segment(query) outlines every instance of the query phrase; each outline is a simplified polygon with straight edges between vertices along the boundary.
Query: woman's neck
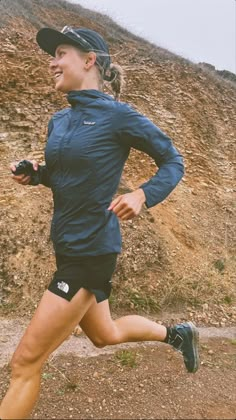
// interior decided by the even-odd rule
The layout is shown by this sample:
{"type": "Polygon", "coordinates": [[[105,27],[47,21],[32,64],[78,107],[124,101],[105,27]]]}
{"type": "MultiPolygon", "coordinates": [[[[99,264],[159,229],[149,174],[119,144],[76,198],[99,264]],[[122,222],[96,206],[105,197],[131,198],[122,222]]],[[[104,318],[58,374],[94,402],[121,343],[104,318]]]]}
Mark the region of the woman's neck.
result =
{"type": "Polygon", "coordinates": [[[91,72],[91,73],[86,76],[88,77],[86,77],[82,80],[81,85],[79,90],[86,90],[91,89],[100,90],[100,86],[99,81],[97,76],[98,75],[91,72]]]}

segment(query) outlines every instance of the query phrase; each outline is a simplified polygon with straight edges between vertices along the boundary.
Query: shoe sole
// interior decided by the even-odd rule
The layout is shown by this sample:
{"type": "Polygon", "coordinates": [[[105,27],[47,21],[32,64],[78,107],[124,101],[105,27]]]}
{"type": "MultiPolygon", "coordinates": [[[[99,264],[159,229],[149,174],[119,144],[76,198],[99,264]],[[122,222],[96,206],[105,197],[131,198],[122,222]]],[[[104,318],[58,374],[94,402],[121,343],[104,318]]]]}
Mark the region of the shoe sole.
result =
{"type": "Polygon", "coordinates": [[[195,373],[198,369],[200,365],[199,353],[198,349],[199,345],[199,332],[195,325],[190,321],[190,322],[185,323],[190,327],[192,334],[192,341],[194,357],[194,361],[195,361],[193,370],[189,371],[192,373],[195,373]]]}

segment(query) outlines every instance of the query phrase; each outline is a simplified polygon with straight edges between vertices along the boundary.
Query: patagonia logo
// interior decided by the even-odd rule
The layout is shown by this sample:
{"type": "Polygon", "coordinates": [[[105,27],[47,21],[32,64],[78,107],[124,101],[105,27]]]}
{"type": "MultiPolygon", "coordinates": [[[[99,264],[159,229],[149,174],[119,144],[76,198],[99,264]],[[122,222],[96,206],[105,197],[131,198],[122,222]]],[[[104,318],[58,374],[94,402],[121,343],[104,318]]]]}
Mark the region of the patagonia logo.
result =
{"type": "Polygon", "coordinates": [[[85,125],[87,125],[92,126],[96,124],[96,122],[94,121],[88,121],[84,120],[83,123],[85,125]]]}
{"type": "Polygon", "coordinates": [[[57,285],[58,289],[59,289],[65,293],[68,293],[69,289],[69,285],[66,283],[62,281],[60,282],[58,282],[57,285]]]}

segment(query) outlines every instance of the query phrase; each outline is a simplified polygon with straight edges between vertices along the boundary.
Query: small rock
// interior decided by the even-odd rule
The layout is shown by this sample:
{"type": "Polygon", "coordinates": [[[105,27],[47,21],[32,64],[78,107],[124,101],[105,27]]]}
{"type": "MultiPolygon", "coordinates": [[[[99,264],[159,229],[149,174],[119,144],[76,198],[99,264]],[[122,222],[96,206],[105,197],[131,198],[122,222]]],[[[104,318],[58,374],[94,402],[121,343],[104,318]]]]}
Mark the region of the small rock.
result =
{"type": "Polygon", "coordinates": [[[76,338],[78,336],[82,333],[82,329],[78,326],[76,326],[73,332],[73,334],[76,338]]]}

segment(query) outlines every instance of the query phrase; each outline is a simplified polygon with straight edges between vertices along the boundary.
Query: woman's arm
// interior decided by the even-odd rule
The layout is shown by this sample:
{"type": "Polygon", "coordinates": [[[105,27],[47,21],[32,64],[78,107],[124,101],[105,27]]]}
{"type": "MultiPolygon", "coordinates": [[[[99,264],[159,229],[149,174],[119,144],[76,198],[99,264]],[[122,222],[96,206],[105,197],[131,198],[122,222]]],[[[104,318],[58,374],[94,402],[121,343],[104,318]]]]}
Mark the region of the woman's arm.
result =
{"type": "MultiPolygon", "coordinates": [[[[21,165],[21,172],[18,174],[14,174],[16,170],[19,163],[13,163],[9,166],[13,174],[12,177],[13,177],[14,181],[22,185],[37,185],[42,184],[47,187],[50,187],[50,178],[48,170],[46,165],[39,165],[35,160],[29,161],[25,160],[20,162],[24,165],[23,169],[21,165]],[[24,173],[25,163],[27,167],[26,173],[24,173]]],[[[52,131],[53,127],[53,120],[52,117],[48,124],[47,138],[49,137],[52,131]]]]}
{"type": "Polygon", "coordinates": [[[151,207],[161,202],[167,197],[180,181],[184,174],[184,166],[182,157],[172,143],[171,139],[164,133],[153,123],[147,118],[134,110],[126,104],[121,104],[121,110],[119,118],[116,118],[116,131],[119,141],[127,147],[132,147],[145,153],[154,159],[158,169],[155,174],[140,187],[144,192],[146,199],[145,203],[147,207],[151,207]]]}
{"type": "Polygon", "coordinates": [[[46,165],[39,165],[39,184],[43,184],[45,186],[50,188],[51,186],[50,182],[50,178],[48,170],[46,165]]]}

